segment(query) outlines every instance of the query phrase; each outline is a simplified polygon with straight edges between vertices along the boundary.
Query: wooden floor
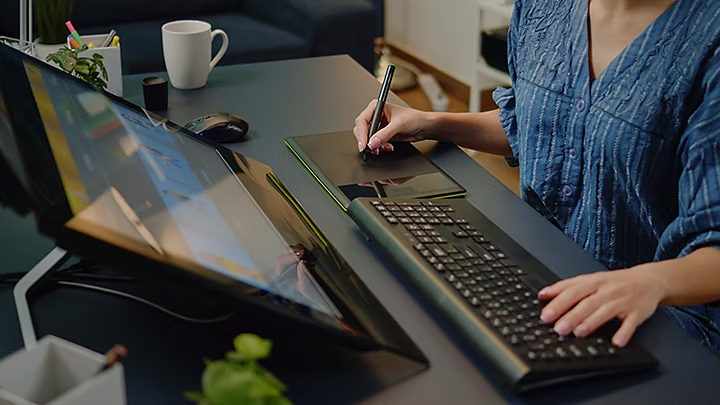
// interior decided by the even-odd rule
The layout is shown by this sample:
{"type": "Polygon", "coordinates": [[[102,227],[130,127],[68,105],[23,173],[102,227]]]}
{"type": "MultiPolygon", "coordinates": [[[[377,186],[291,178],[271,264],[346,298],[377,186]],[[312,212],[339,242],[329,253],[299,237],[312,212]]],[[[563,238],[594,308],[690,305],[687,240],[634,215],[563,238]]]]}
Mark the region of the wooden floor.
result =
{"type": "MultiPolygon", "coordinates": [[[[519,193],[519,169],[508,166],[502,157],[472,150],[462,149],[471,157],[497,178],[507,187],[517,194],[519,193]]],[[[410,106],[414,108],[426,111],[432,110],[431,104],[423,92],[420,88],[407,89],[409,90],[394,91],[398,96],[410,106]]],[[[449,112],[467,112],[469,109],[468,105],[449,94],[449,112]]],[[[492,103],[488,103],[486,94],[481,105],[492,105],[492,103]]],[[[424,147],[420,145],[420,150],[424,147]]]]}

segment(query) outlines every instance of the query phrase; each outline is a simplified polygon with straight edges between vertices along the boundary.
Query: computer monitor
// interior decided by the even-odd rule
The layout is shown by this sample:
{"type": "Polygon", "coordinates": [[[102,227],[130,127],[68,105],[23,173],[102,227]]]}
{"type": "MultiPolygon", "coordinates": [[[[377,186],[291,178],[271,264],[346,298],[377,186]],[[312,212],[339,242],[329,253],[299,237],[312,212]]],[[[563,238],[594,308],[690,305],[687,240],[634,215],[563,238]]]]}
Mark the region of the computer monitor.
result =
{"type": "Polygon", "coordinates": [[[145,268],[169,271],[170,276],[183,274],[203,281],[257,307],[366,348],[388,348],[415,360],[424,361],[423,355],[320,232],[270,168],[257,161],[201,138],[128,102],[98,90],[54,67],[0,44],[0,71],[5,106],[16,142],[2,148],[7,161],[24,163],[14,171],[29,194],[38,201],[37,216],[42,231],[55,239],[59,246],[73,253],[93,259],[145,264],[145,268]]]}

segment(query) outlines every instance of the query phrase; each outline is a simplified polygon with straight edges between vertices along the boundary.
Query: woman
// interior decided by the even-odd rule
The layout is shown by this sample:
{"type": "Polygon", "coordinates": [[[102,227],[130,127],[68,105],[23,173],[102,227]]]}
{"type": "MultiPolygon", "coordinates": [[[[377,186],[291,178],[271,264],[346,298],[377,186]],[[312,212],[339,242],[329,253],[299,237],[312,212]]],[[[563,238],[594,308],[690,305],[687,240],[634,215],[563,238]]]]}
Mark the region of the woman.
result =
{"type": "MultiPolygon", "coordinates": [[[[561,335],[586,336],[615,317],[623,321],[611,340],[619,347],[625,346],[638,326],[663,305],[682,327],[715,354],[720,353],[720,124],[720,1],[708,0],[517,0],[509,34],[509,65],[513,88],[497,90],[493,96],[500,109],[478,114],[427,113],[388,104],[384,111],[387,125],[370,138],[369,145],[375,153],[392,151],[392,142],[434,139],[519,160],[522,198],[609,268],[622,270],[584,275],[558,282],[541,290],[538,297],[548,301],[540,316],[561,335]]],[[[364,149],[375,101],[357,119],[354,131],[360,151],[364,149]]]]}

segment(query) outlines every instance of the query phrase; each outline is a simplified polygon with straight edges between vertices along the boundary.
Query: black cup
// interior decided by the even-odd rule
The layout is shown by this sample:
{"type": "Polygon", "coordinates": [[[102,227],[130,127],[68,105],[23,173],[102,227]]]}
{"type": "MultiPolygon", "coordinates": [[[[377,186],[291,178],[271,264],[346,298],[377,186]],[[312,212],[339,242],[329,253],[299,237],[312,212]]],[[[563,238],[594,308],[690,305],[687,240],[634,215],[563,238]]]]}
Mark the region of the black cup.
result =
{"type": "Polygon", "coordinates": [[[153,111],[162,111],[167,110],[168,102],[168,84],[167,80],[160,77],[147,77],[142,80],[145,109],[153,111]]]}

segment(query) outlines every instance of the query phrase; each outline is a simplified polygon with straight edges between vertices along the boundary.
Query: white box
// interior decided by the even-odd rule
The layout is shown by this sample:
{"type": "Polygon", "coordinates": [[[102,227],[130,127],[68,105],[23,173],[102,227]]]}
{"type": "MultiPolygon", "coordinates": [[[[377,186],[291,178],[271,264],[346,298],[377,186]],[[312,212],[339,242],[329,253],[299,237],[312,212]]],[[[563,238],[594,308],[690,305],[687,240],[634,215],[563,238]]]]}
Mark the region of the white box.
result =
{"type": "MultiPolygon", "coordinates": [[[[102,35],[82,35],[81,38],[85,45],[93,44],[97,47],[80,52],[80,56],[90,57],[95,53],[103,54],[104,60],[104,64],[108,74],[107,91],[122,98],[123,94],[122,69],[121,56],[121,45],[115,47],[111,46],[107,47],[99,47],[107,37],[107,34],[102,35]]],[[[69,48],[69,39],[68,46],[69,48]]]]}
{"type": "Polygon", "coordinates": [[[0,405],[122,405],[126,405],[123,364],[117,364],[106,370],[98,373],[105,363],[105,356],[53,336],[47,336],[40,340],[34,349],[19,351],[0,361],[0,405]]]}

